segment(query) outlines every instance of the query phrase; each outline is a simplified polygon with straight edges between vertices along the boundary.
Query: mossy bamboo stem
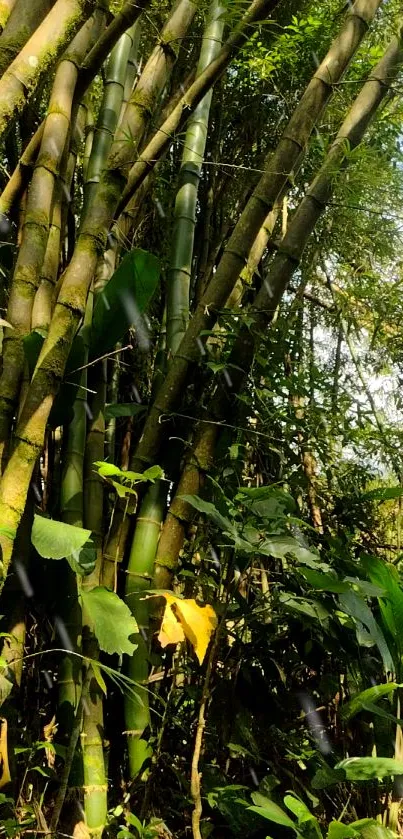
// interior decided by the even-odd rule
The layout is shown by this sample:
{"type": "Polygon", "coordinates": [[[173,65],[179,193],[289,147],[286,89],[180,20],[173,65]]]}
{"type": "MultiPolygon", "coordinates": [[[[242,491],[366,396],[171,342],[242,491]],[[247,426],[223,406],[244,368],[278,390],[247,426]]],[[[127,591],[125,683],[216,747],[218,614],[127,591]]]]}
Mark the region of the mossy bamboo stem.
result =
{"type": "Polygon", "coordinates": [[[55,62],[95,6],[97,0],[58,0],[0,79],[0,137],[4,134],[13,118],[23,110],[27,96],[33,93],[41,77],[55,62]]]}
{"type": "Polygon", "coordinates": [[[54,190],[70,129],[71,110],[78,71],[78,65],[84,56],[89,44],[94,23],[93,18],[85,23],[66,51],[57,70],[52,90],[40,148],[29,190],[21,241],[12,282],[7,313],[7,318],[14,328],[6,332],[3,344],[3,368],[0,380],[0,456],[3,460],[4,444],[8,437],[10,424],[14,410],[24,359],[22,339],[30,331],[33,304],[47,247],[49,226],[54,200],[54,190]]]}
{"type": "Polygon", "coordinates": [[[0,36],[0,77],[4,72],[23,47],[49,12],[54,0],[33,0],[28,4],[23,0],[16,0],[14,7],[0,36]]]}
{"type": "Polygon", "coordinates": [[[0,28],[3,30],[15,5],[16,0],[1,0],[0,5],[0,28]]]}
{"type": "MultiPolygon", "coordinates": [[[[110,161],[117,159],[113,145],[108,165],[97,189],[96,198],[91,203],[72,257],[63,279],[47,337],[43,345],[16,430],[14,449],[0,484],[0,514],[5,522],[10,518],[10,531],[16,530],[24,508],[26,495],[35,462],[42,448],[46,424],[53,401],[63,375],[70,347],[79,322],[85,310],[86,300],[96,267],[98,256],[104,249],[107,233],[125,181],[124,163],[129,160],[132,152],[131,145],[126,145],[126,159],[123,155],[124,148],[118,142],[122,171],[110,168],[110,161]]],[[[3,552],[0,568],[0,587],[3,583],[11,560],[13,539],[2,531],[0,541],[3,552]]],[[[178,5],[169,29],[169,37],[174,43],[183,36],[186,30],[182,17],[178,19],[178,5]]],[[[156,77],[157,89],[165,83],[173,62],[172,56],[167,58],[161,58],[156,77]]],[[[191,19],[190,10],[188,6],[188,26],[191,19]]],[[[148,90],[153,90],[148,77],[148,90]]],[[[148,65],[147,77],[151,71],[148,65]]],[[[126,125],[126,118],[121,126],[126,125]]]]}
{"type": "MultiPolygon", "coordinates": [[[[167,278],[167,344],[169,352],[174,355],[186,330],[189,317],[189,301],[198,190],[206,144],[212,92],[212,87],[195,109],[187,124],[181,167],[179,174],[179,185],[175,202],[170,263],[167,278]]],[[[203,72],[220,51],[224,22],[223,16],[225,10],[218,0],[213,0],[206,29],[204,35],[197,70],[197,75],[203,72]]]]}

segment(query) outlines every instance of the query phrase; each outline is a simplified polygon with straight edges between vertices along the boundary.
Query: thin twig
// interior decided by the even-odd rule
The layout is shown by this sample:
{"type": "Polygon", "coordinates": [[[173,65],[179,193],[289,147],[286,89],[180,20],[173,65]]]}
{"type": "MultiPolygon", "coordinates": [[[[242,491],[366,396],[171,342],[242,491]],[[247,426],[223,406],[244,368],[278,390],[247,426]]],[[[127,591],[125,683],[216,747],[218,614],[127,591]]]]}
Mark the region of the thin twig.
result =
{"type": "Polygon", "coordinates": [[[98,363],[100,361],[122,352],[128,349],[133,349],[133,345],[129,344],[128,345],[105,354],[82,366],[74,369],[75,370],[70,371],[70,375],[83,370],[98,363]]]}

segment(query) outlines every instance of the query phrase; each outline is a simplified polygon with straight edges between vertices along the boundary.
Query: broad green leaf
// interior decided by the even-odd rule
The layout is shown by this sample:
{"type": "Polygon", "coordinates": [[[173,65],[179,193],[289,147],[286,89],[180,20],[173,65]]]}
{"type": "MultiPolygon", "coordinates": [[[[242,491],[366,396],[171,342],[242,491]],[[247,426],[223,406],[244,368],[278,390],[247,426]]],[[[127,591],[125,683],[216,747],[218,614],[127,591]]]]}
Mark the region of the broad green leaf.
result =
{"type": "Polygon", "coordinates": [[[291,819],[284,810],[272,801],[261,794],[257,792],[251,794],[255,806],[248,807],[248,809],[259,814],[264,818],[281,825],[289,827],[295,831],[297,830],[295,823],[291,819]]]}
{"type": "Polygon", "coordinates": [[[102,650],[110,654],[126,654],[131,655],[138,646],[128,639],[132,635],[138,633],[138,627],[135,619],[131,613],[129,607],[113,592],[103,587],[97,587],[89,591],[81,590],[80,597],[84,608],[93,626],[94,633],[102,650]]]}
{"type": "Polygon", "coordinates": [[[112,418],[127,417],[134,416],[138,414],[146,412],[146,406],[134,402],[132,403],[110,403],[105,406],[105,419],[108,420],[112,418]]]}
{"type": "Polygon", "coordinates": [[[366,500],[377,500],[382,501],[402,497],[403,495],[403,487],[398,485],[391,487],[380,487],[367,492],[362,495],[362,498],[366,500]]]}
{"type": "Polygon", "coordinates": [[[117,269],[112,276],[101,293],[97,295],[93,313],[90,348],[90,358],[94,359],[111,351],[131,326],[142,328],[142,317],[149,304],[158,284],[160,271],[159,260],[152,254],[140,249],[134,249],[123,257],[117,269]]]}
{"type": "Polygon", "coordinates": [[[234,530],[233,526],[230,520],[221,514],[211,502],[206,501],[195,495],[182,495],[180,497],[191,505],[199,512],[203,513],[221,530],[225,532],[230,532],[234,530]]]}
{"type": "Polygon", "coordinates": [[[81,576],[85,576],[91,573],[94,569],[96,564],[97,552],[95,547],[92,542],[87,542],[80,551],[76,551],[66,557],[73,571],[81,576]]]}
{"type": "Polygon", "coordinates": [[[345,593],[340,596],[339,601],[341,606],[348,615],[353,617],[362,624],[364,625],[373,642],[377,645],[382,657],[386,672],[394,672],[394,666],[392,656],[387,644],[385,638],[372,613],[368,606],[360,596],[354,592],[350,591],[345,593]]]}
{"type": "Polygon", "coordinates": [[[329,619],[331,616],[330,612],[318,601],[310,599],[299,597],[285,593],[280,593],[279,598],[280,602],[288,609],[295,611],[317,620],[323,621],[329,619]]]}
{"type": "Polygon", "coordinates": [[[143,475],[143,479],[151,482],[162,479],[164,476],[164,471],[159,465],[155,465],[151,467],[144,471],[143,475]]]}
{"type": "Polygon", "coordinates": [[[371,757],[352,757],[339,762],[334,769],[344,771],[347,780],[352,781],[357,781],[388,777],[396,775],[403,775],[403,762],[393,758],[371,757]]]}
{"type": "Polygon", "coordinates": [[[90,540],[91,534],[89,530],[46,518],[35,513],[31,536],[32,543],[37,551],[42,557],[50,559],[61,559],[80,552],[84,545],[90,540]]]}
{"type": "Polygon", "coordinates": [[[351,839],[358,835],[358,831],[354,829],[351,825],[346,825],[341,822],[337,821],[332,821],[329,825],[327,835],[327,839],[351,839]]]}
{"type": "Polygon", "coordinates": [[[312,569],[304,568],[300,568],[299,571],[307,580],[313,589],[337,593],[342,593],[351,589],[347,582],[340,580],[336,577],[330,574],[326,574],[312,569]]]}
{"type": "Polygon", "coordinates": [[[301,563],[315,569],[323,567],[319,555],[302,546],[293,536],[286,535],[284,536],[274,536],[267,539],[259,545],[259,553],[281,559],[285,558],[287,555],[291,555],[301,563]]]}
{"type": "Polygon", "coordinates": [[[300,825],[305,822],[313,821],[318,822],[314,815],[310,812],[309,808],[299,799],[292,795],[287,794],[284,798],[284,803],[287,808],[297,817],[298,823],[300,825]]]}
{"type": "Polygon", "coordinates": [[[361,563],[372,583],[381,586],[384,590],[383,596],[379,598],[379,602],[382,618],[384,628],[388,635],[390,641],[391,647],[395,648],[395,669],[399,668],[400,661],[399,660],[402,653],[403,625],[403,592],[401,587],[398,573],[396,568],[389,563],[372,556],[366,556],[361,558],[361,563]]]}
{"type": "Polygon", "coordinates": [[[116,476],[123,477],[125,474],[120,468],[111,463],[107,462],[99,461],[95,461],[93,466],[96,466],[98,470],[98,474],[103,477],[116,476]]]}
{"type": "Polygon", "coordinates": [[[327,766],[322,766],[315,774],[312,779],[311,784],[314,789],[324,789],[335,784],[343,782],[346,780],[346,774],[343,769],[333,769],[327,766]]]}
{"type": "Polygon", "coordinates": [[[364,709],[367,703],[373,703],[383,696],[387,695],[403,685],[397,684],[393,682],[383,684],[374,686],[363,691],[356,695],[340,709],[340,714],[341,718],[347,720],[353,717],[362,710],[364,709]]]}

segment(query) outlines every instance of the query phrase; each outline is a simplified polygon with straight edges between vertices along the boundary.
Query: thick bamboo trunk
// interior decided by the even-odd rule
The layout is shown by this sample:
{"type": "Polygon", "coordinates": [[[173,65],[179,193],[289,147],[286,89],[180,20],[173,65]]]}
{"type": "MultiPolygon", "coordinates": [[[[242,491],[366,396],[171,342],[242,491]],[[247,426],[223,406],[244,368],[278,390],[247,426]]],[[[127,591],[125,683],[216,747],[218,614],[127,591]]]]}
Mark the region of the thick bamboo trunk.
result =
{"type": "Polygon", "coordinates": [[[8,322],[15,328],[7,331],[3,344],[3,367],[0,379],[0,455],[3,467],[6,456],[5,446],[9,437],[10,426],[15,408],[24,361],[23,339],[30,331],[33,304],[47,247],[49,228],[54,200],[54,190],[70,129],[71,111],[78,72],[77,63],[82,60],[91,41],[91,33],[95,22],[92,17],[81,29],[64,55],[56,73],[51,95],[39,153],[29,190],[21,241],[11,287],[7,313],[8,322]]]}
{"type": "Polygon", "coordinates": [[[1,0],[0,5],[0,28],[3,30],[15,5],[16,0],[1,0]]]}
{"type": "Polygon", "coordinates": [[[21,112],[26,102],[26,98],[33,93],[42,75],[52,66],[71,40],[83,22],[90,14],[95,5],[95,0],[58,0],[53,7],[0,79],[0,136],[4,134],[10,123],[11,119],[21,112]]]}
{"type": "Polygon", "coordinates": [[[0,77],[4,72],[23,47],[49,12],[55,0],[33,0],[29,4],[24,0],[16,0],[13,8],[0,36],[0,77]]]}
{"type": "MultiPolygon", "coordinates": [[[[14,476],[12,481],[4,474],[3,497],[0,490],[0,516],[2,512],[2,499],[13,519],[12,530],[16,529],[24,508],[26,493],[35,462],[41,450],[48,415],[63,374],[70,347],[79,322],[85,310],[87,296],[95,271],[100,249],[105,247],[106,237],[125,179],[124,173],[118,169],[110,169],[119,159],[122,171],[132,157],[132,145],[119,140],[112,147],[105,173],[89,208],[70,263],[65,273],[51,322],[48,336],[44,343],[18,425],[16,432],[12,469],[18,464],[24,476],[22,484],[14,476]]],[[[185,17],[178,16],[178,5],[163,31],[163,36],[175,45],[175,50],[168,50],[167,45],[156,47],[140,78],[146,77],[142,88],[148,92],[150,106],[166,83],[180,39],[184,36],[194,14],[196,7],[185,2],[185,17]],[[155,89],[151,86],[154,78],[155,89]]],[[[121,138],[125,131],[133,136],[133,115],[139,116],[138,102],[124,119],[120,131],[121,138]]],[[[3,547],[3,570],[7,570],[11,557],[13,539],[6,537],[3,547]]],[[[138,122],[139,131],[143,130],[147,120],[143,116],[138,122]]]]}

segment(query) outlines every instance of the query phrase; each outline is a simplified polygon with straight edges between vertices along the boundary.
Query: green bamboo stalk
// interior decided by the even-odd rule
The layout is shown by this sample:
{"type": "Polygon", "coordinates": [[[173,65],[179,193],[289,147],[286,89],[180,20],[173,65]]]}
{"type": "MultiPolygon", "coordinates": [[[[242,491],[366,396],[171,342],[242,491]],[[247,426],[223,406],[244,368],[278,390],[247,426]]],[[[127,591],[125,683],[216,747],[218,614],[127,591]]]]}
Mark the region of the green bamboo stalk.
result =
{"type": "Polygon", "coordinates": [[[52,5],[52,0],[35,0],[27,5],[26,0],[16,0],[16,1],[0,36],[0,77],[4,73],[6,69],[23,47],[49,12],[52,5]]]}
{"type": "Polygon", "coordinates": [[[96,190],[104,166],[111,147],[120,114],[123,98],[128,61],[133,43],[136,25],[135,23],[129,30],[120,37],[109,58],[106,68],[104,93],[93,138],[91,153],[87,169],[84,190],[84,214],[96,190]]]}
{"type": "MultiPolygon", "coordinates": [[[[185,333],[189,317],[189,300],[196,215],[197,197],[207,137],[209,114],[212,96],[212,87],[198,104],[187,124],[181,167],[179,175],[179,186],[175,202],[170,264],[167,276],[167,344],[169,352],[174,355],[185,333]]],[[[216,57],[220,50],[224,24],[224,8],[218,0],[213,0],[206,29],[204,35],[197,70],[197,75],[201,74],[216,57]]]]}
{"type": "Polygon", "coordinates": [[[27,95],[31,95],[35,89],[41,76],[52,66],[95,6],[97,0],[57,0],[53,7],[29,39],[5,72],[0,80],[0,137],[6,131],[11,121],[16,115],[21,113],[26,101],[27,95]]]}
{"type": "Polygon", "coordinates": [[[4,447],[9,435],[10,424],[14,412],[24,360],[23,337],[30,332],[33,303],[46,251],[55,187],[69,133],[73,98],[78,73],[77,64],[84,56],[91,42],[92,29],[98,26],[95,16],[85,23],[64,54],[57,70],[52,90],[40,148],[29,190],[21,241],[11,287],[7,312],[7,319],[15,328],[6,332],[3,344],[3,368],[0,380],[0,457],[4,460],[4,447]]]}
{"type": "MultiPolygon", "coordinates": [[[[91,405],[92,418],[90,418],[85,451],[84,504],[84,525],[92,531],[92,538],[97,550],[96,566],[93,572],[82,580],[82,590],[90,590],[100,584],[103,558],[103,486],[100,478],[94,469],[94,461],[104,459],[104,441],[105,427],[104,412],[106,392],[105,362],[99,362],[93,373],[91,385],[96,392],[91,405]]],[[[84,790],[84,808],[86,824],[92,836],[101,838],[107,815],[107,781],[105,769],[103,734],[103,695],[97,680],[93,676],[87,706],[84,710],[81,739],[83,762],[84,790]]],[[[94,633],[92,621],[83,608],[83,654],[90,659],[97,660],[99,656],[99,648],[94,633]]]]}
{"type": "Polygon", "coordinates": [[[50,323],[52,313],[54,293],[60,262],[61,234],[61,221],[62,189],[60,179],[55,187],[48,239],[44,258],[39,278],[39,285],[35,296],[32,310],[31,329],[37,329],[43,332],[47,331],[50,323]]]}
{"type": "Polygon", "coordinates": [[[145,592],[152,587],[152,579],[155,556],[166,502],[167,482],[161,486],[162,482],[158,482],[148,490],[142,503],[131,547],[127,572],[126,593],[127,602],[137,621],[140,631],[134,640],[138,647],[133,656],[128,659],[126,672],[137,684],[135,697],[130,694],[125,694],[125,722],[128,747],[130,777],[134,779],[143,771],[143,779],[148,768],[145,764],[153,752],[149,743],[148,729],[151,725],[147,684],[149,672],[148,654],[149,644],[148,632],[149,628],[149,610],[147,601],[141,599],[145,592]]]}
{"type": "Polygon", "coordinates": [[[339,81],[363,38],[379,5],[379,0],[357,0],[347,15],[345,24],[313,77],[293,114],[276,150],[269,160],[264,172],[237,223],[215,273],[197,306],[180,346],[170,365],[163,385],[150,409],[132,465],[133,469],[144,468],[145,464],[155,462],[164,433],[165,424],[160,422],[160,416],[176,409],[182,397],[190,369],[200,358],[200,344],[204,342],[200,335],[213,328],[218,312],[223,308],[245,263],[250,249],[268,212],[274,208],[279,195],[284,189],[290,174],[301,161],[312,131],[331,95],[335,84],[339,81]]]}
{"type": "Polygon", "coordinates": [[[137,83],[125,111],[124,117],[115,137],[108,164],[113,169],[123,169],[128,171],[128,145],[132,158],[142,139],[151,116],[155,110],[177,57],[181,43],[192,22],[201,0],[179,0],[174,6],[170,16],[162,30],[159,42],[151,54],[137,83]]]}
{"type": "MultiPolygon", "coordinates": [[[[180,184],[175,204],[175,216],[168,287],[167,348],[173,354],[186,327],[189,310],[189,294],[198,186],[203,162],[212,92],[210,91],[196,109],[188,126],[179,178],[180,184]]],[[[130,551],[126,589],[127,601],[139,625],[138,648],[128,662],[127,674],[137,683],[145,684],[149,674],[148,655],[149,603],[140,598],[151,583],[157,546],[164,516],[167,496],[167,482],[159,481],[148,489],[142,502],[130,551]]],[[[148,735],[151,724],[148,689],[141,689],[136,701],[130,696],[125,697],[125,721],[128,744],[130,778],[134,778],[147,769],[145,765],[152,752],[148,735]]],[[[219,51],[223,28],[223,9],[218,0],[213,0],[202,44],[197,72],[202,72],[219,51]]]]}
{"type": "Polygon", "coordinates": [[[131,29],[132,44],[128,61],[124,88],[123,99],[121,107],[121,111],[119,116],[118,125],[120,125],[122,121],[126,107],[131,97],[136,80],[138,69],[138,55],[141,33],[141,18],[131,29]]]}

